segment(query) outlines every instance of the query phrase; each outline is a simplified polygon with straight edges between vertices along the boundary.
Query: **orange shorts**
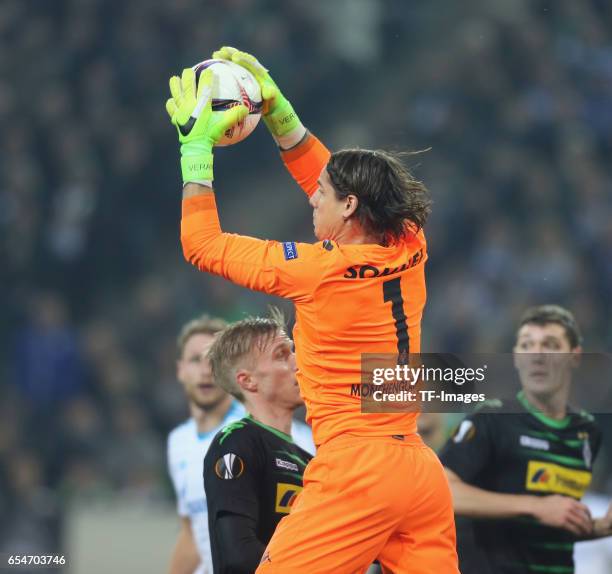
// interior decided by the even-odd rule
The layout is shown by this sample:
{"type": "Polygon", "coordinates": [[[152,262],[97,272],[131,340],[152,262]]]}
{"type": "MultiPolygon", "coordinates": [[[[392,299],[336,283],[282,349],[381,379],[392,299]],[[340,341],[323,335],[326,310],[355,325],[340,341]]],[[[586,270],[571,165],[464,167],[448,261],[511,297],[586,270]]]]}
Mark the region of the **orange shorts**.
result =
{"type": "Polygon", "coordinates": [[[304,476],[304,489],[298,496],[289,515],[281,520],[263,556],[257,574],[362,574],[374,560],[378,559],[385,573],[402,574],[458,574],[454,518],[450,490],[441,464],[432,450],[425,446],[418,435],[408,435],[402,438],[342,435],[322,446],[308,466],[304,476]]]}

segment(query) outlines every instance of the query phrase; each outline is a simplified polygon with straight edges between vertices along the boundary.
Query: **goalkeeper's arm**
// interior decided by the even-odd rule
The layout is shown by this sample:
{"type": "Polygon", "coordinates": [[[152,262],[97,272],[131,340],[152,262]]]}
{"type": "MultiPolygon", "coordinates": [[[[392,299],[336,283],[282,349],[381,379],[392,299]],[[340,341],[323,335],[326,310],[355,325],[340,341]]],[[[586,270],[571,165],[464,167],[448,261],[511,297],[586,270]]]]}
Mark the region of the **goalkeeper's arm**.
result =
{"type": "Polygon", "coordinates": [[[243,67],[253,74],[261,89],[264,102],[263,111],[263,118],[266,125],[281,151],[282,158],[288,170],[292,176],[309,197],[318,187],[317,181],[321,171],[329,159],[330,153],[325,146],[304,127],[291,104],[283,94],[269,74],[267,69],[252,55],[230,47],[224,47],[213,53],[213,58],[229,60],[243,67]]]}
{"type": "Polygon", "coordinates": [[[278,282],[266,261],[269,242],[223,233],[220,226],[212,185],[213,177],[213,148],[227,129],[245,117],[249,110],[244,106],[236,106],[220,114],[213,114],[211,105],[213,77],[211,69],[203,71],[197,83],[193,69],[186,68],[181,77],[175,76],[170,79],[171,98],[166,102],[166,108],[173,124],[177,129],[181,150],[181,167],[183,179],[183,193],[181,237],[185,258],[201,270],[221,275],[247,287],[273,293],[278,282]]]}
{"type": "MultiPolygon", "coordinates": [[[[285,244],[222,232],[212,187],[213,175],[213,148],[227,129],[242,119],[249,112],[245,106],[237,106],[219,114],[212,113],[212,71],[208,69],[201,73],[197,88],[194,70],[190,68],[184,70],[181,78],[176,76],[170,79],[171,97],[165,105],[172,122],[176,126],[181,146],[181,165],[184,183],[182,208],[181,239],[185,258],[200,270],[220,275],[248,288],[297,300],[310,296],[317,274],[312,272],[320,247],[308,244],[285,244]],[[299,259],[288,257],[284,250],[297,248],[301,251],[299,259]]],[[[327,150],[317,152],[314,148],[307,153],[315,162],[326,161],[327,150]]],[[[306,174],[308,181],[314,170],[308,169],[306,174]]]]}

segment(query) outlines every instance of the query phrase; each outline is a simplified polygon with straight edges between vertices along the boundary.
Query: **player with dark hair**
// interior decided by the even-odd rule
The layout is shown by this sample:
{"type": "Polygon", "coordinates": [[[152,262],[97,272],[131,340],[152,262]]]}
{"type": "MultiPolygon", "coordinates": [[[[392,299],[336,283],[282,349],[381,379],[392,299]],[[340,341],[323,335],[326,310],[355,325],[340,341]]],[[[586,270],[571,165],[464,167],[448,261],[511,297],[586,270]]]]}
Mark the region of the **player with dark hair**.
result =
{"type": "Polygon", "coordinates": [[[250,574],[256,570],[264,550],[281,518],[288,514],[297,495],[302,489],[302,475],[312,455],[294,442],[291,436],[292,414],[297,407],[303,405],[296,380],[296,365],[292,342],[288,337],[279,318],[257,318],[245,319],[231,325],[221,333],[208,353],[215,378],[227,391],[244,401],[248,416],[226,427],[215,437],[204,462],[204,478],[208,507],[208,515],[212,554],[215,574],[250,574]]]}
{"type": "Polygon", "coordinates": [[[573,411],[568,404],[572,373],[581,352],[581,335],[573,315],[556,304],[530,308],[521,319],[514,349],[514,360],[522,388],[514,401],[499,401],[466,418],[441,452],[440,456],[450,480],[456,515],[469,518],[458,521],[458,546],[462,574],[516,574],[553,573],[569,574],[573,572],[573,545],[575,541],[612,535],[612,507],[604,518],[592,520],[587,508],[580,500],[591,482],[592,466],[600,446],[600,432],[591,414],[573,411]]]}
{"type": "Polygon", "coordinates": [[[353,194],[357,199],[357,206],[353,215],[366,235],[378,239],[378,243],[387,244],[401,241],[406,236],[406,221],[410,221],[416,230],[420,230],[424,225],[430,212],[431,204],[426,188],[422,183],[414,179],[401,162],[401,155],[381,150],[373,151],[357,149],[346,149],[331,154],[325,169],[338,200],[346,200],[353,194]]]}
{"type": "Polygon", "coordinates": [[[211,111],[212,76],[210,70],[203,71],[196,85],[195,72],[189,68],[170,80],[171,97],[165,105],[181,141],[181,163],[184,186],[181,237],[185,258],[200,270],[218,274],[238,284],[293,300],[296,310],[295,339],[299,384],[318,449],[304,476],[304,488],[288,516],[282,520],[266,550],[258,572],[306,573],[361,572],[377,557],[386,572],[420,574],[434,572],[457,573],[454,520],[449,485],[438,459],[416,433],[416,413],[361,413],[361,399],[350,391],[361,383],[363,353],[406,355],[420,352],[420,324],[425,301],[424,267],[428,252],[422,228],[431,207],[426,188],[395,157],[383,151],[347,150],[331,154],[318,139],[307,131],[264,67],[253,56],[225,47],[212,56],[230,60],[251,71],[261,86],[264,102],[263,119],[277,143],[287,169],[310,198],[316,244],[268,241],[221,232],[213,188],[213,147],[223,133],[248,113],[243,105],[218,114],[211,111]]]}

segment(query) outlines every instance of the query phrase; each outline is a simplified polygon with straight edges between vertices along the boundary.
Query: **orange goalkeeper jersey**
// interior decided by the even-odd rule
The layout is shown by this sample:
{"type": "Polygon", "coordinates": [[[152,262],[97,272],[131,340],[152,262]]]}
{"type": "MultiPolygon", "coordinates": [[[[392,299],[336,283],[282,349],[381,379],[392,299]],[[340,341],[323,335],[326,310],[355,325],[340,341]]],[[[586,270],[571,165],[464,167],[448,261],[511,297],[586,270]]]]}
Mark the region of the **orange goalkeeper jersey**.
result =
{"type": "MultiPolygon", "coordinates": [[[[420,323],[426,298],[424,267],[427,257],[424,233],[409,233],[401,243],[390,246],[351,244],[343,245],[327,240],[312,244],[263,240],[222,232],[213,193],[184,199],[181,229],[181,237],[185,258],[201,270],[217,274],[245,287],[290,299],[294,302],[296,311],[294,334],[299,385],[317,446],[344,432],[364,436],[379,436],[416,432],[416,413],[366,414],[361,412],[360,397],[353,391],[361,382],[361,354],[368,353],[420,352],[420,323]]],[[[282,154],[288,170],[309,196],[317,190],[317,180],[330,152],[312,134],[299,146],[282,154]]]]}

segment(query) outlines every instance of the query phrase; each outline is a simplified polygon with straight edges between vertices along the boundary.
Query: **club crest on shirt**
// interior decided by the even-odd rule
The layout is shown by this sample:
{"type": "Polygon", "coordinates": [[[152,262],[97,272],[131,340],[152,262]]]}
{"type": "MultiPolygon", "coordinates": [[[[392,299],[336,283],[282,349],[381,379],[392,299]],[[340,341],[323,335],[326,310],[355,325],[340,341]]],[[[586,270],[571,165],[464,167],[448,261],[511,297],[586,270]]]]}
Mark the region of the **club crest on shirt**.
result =
{"type": "Polygon", "coordinates": [[[591,468],[592,460],[592,451],[590,446],[589,437],[589,432],[580,432],[577,437],[583,441],[583,447],[582,451],[584,463],[587,468],[591,468]]]}
{"type": "Polygon", "coordinates": [[[245,466],[243,460],[237,455],[233,453],[227,453],[218,459],[214,467],[216,475],[220,478],[226,480],[234,479],[240,477],[244,471],[245,466]]]}

